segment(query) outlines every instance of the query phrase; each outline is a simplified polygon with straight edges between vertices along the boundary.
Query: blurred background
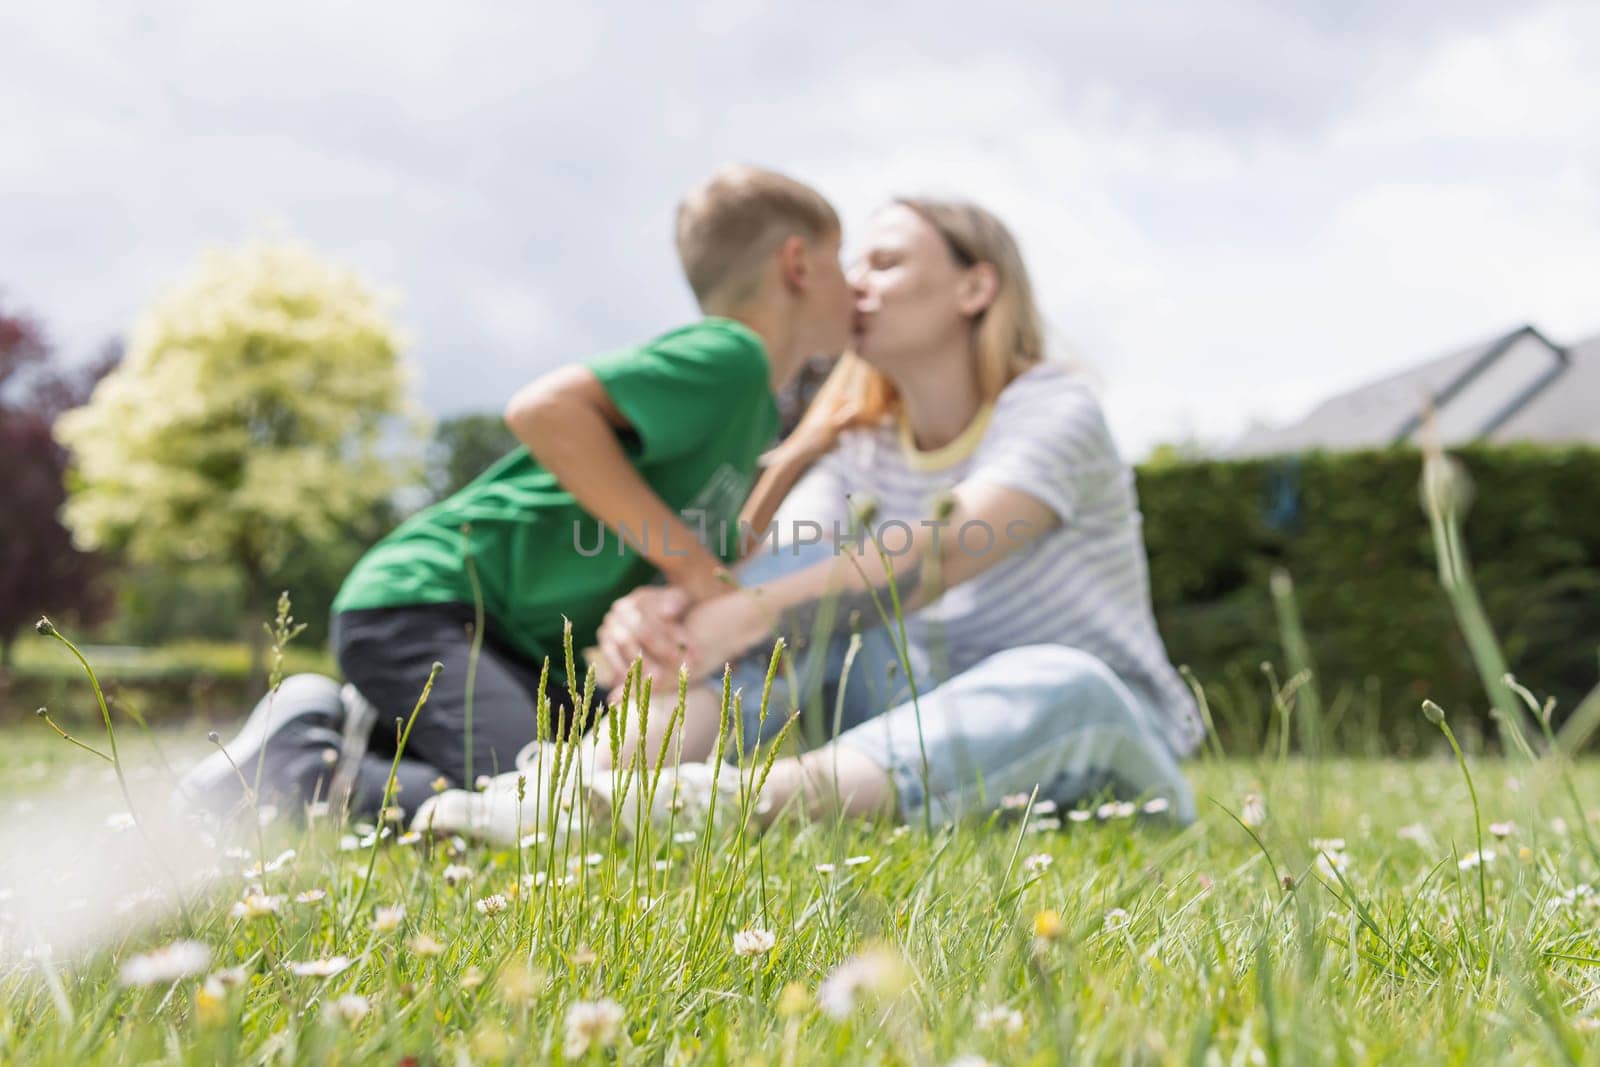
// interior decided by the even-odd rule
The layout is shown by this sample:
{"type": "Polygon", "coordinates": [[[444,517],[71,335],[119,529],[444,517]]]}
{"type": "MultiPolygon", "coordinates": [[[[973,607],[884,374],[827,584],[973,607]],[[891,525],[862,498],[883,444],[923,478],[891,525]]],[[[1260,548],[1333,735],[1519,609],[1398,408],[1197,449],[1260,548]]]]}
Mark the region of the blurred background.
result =
{"type": "Polygon", "coordinates": [[[650,336],[695,314],[670,246],[671,213],[681,192],[718,164],[739,159],[793,172],[835,199],[850,229],[895,193],[970,196],[1001,214],[1022,241],[1059,355],[1095,376],[1123,453],[1139,463],[1157,609],[1173,655],[1221,693],[1259,688],[1261,663],[1284,655],[1266,578],[1279,567],[1292,574],[1328,704],[1372,736],[1423,694],[1469,706],[1485,699],[1435,579],[1430,535],[1414,490],[1424,425],[1464,453],[1478,488],[1466,528],[1491,618],[1524,679],[1571,707],[1594,685],[1600,628],[1600,462],[1600,65],[1600,9],[1585,3],[1462,3],[856,4],[367,5],[286,1],[269,5],[22,5],[0,10],[0,455],[0,715],[80,698],[24,626],[48,610],[94,641],[123,699],[150,712],[229,714],[249,705],[248,647],[285,587],[305,624],[296,665],[321,666],[327,604],[351,561],[402,515],[462,484],[510,445],[497,416],[513,389],[550,368],[650,336]],[[188,376],[146,374],[97,420],[69,416],[111,367],[221,336],[188,376]],[[226,316],[228,293],[275,283],[317,311],[310,341],[226,316]],[[223,415],[244,397],[272,406],[227,456],[223,415]],[[345,478],[306,457],[315,449],[353,459],[345,478]],[[341,391],[320,386],[329,365],[355,368],[341,391]],[[299,457],[272,467],[250,465],[274,450],[299,457]]]}

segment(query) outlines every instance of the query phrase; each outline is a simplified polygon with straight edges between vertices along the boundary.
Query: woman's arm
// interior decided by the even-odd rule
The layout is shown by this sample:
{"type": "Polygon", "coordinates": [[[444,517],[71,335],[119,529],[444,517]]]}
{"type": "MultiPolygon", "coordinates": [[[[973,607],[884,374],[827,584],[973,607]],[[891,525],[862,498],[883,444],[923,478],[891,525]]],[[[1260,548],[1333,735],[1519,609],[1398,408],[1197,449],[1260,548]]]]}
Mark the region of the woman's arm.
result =
{"type": "Polygon", "coordinates": [[[978,576],[1061,524],[1057,512],[1029,492],[971,481],[953,489],[950,512],[944,520],[930,518],[915,527],[899,523],[877,529],[878,544],[867,538],[861,550],[845,545],[828,561],[758,586],[745,588],[696,608],[686,619],[699,668],[712,668],[778,633],[811,635],[820,623],[830,632],[846,631],[854,618],[864,627],[883,624],[897,594],[902,614],[909,614],[936,601],[944,591],[978,576]]]}

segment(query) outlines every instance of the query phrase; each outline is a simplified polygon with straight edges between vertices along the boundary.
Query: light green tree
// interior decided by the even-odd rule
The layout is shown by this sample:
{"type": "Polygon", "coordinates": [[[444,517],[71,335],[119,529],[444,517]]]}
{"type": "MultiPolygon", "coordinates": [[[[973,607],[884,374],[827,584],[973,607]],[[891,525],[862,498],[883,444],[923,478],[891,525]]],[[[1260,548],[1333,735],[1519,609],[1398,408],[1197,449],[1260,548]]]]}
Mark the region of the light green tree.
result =
{"type": "Polygon", "coordinates": [[[324,547],[417,473],[407,454],[424,424],[408,400],[408,369],[400,357],[400,341],[379,299],[352,272],[324,261],[301,243],[274,240],[206,254],[196,273],[149,308],[135,328],[124,362],[101,382],[87,405],[60,418],[56,435],[73,453],[72,493],[63,514],[82,545],[120,549],[136,560],[168,564],[222,563],[235,569],[246,592],[248,634],[257,675],[262,661],[262,622],[271,616],[273,574],[289,554],[324,547]]]}

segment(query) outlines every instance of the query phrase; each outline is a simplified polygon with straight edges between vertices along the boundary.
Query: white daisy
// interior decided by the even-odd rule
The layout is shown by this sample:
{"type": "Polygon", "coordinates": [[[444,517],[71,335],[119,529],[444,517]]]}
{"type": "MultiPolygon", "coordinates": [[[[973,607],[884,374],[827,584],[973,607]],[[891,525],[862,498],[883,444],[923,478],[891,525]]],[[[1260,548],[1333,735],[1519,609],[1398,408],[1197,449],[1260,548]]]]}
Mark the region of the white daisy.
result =
{"type": "Polygon", "coordinates": [[[264,874],[278,871],[295,858],[297,853],[292,848],[284,851],[271,861],[263,865],[258,863],[246,868],[242,873],[245,878],[259,878],[264,874]]]}
{"type": "Polygon", "coordinates": [[[286,962],[285,966],[296,976],[325,978],[335,976],[348,968],[352,962],[350,958],[340,955],[315,960],[286,962]]]}
{"type": "Polygon", "coordinates": [[[210,946],[191,940],[179,940],[156,950],[131,958],[120,969],[120,981],[125,985],[141,986],[170,983],[203,972],[212,960],[213,951],[210,946]]]}
{"type": "Polygon", "coordinates": [[[275,914],[280,910],[284,897],[252,892],[233,905],[230,911],[231,917],[247,920],[252,920],[275,914]]]}

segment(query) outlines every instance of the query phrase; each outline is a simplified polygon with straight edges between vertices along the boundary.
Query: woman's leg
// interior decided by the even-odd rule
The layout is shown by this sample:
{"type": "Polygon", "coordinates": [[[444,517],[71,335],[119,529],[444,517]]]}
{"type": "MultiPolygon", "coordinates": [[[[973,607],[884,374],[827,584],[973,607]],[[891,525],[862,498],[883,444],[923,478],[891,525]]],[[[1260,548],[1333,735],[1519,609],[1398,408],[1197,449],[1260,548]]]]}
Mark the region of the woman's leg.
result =
{"type": "Polygon", "coordinates": [[[1135,695],[1101,661],[1082,651],[1059,646],[1026,646],[999,652],[924,695],[844,733],[824,749],[775,763],[767,788],[774,812],[792,801],[815,813],[836,810],[862,815],[898,813],[908,819],[929,804],[940,822],[995,805],[1004,795],[1034,791],[1064,807],[1106,791],[1121,799],[1165,799],[1171,817],[1185,823],[1195,818],[1194,797],[1169,747],[1146,725],[1152,720],[1135,695]]]}

